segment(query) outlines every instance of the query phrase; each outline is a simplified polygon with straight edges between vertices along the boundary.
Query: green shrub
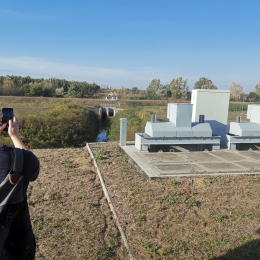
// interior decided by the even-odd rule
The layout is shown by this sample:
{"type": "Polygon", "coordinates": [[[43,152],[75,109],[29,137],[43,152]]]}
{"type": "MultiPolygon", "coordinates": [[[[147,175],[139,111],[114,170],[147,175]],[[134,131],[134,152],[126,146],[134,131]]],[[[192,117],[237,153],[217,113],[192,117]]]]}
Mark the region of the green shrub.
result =
{"type": "Polygon", "coordinates": [[[230,104],[229,107],[229,111],[242,111],[242,107],[244,112],[245,111],[247,110],[247,104],[242,105],[244,104],[230,104]]]}
{"type": "Polygon", "coordinates": [[[77,105],[70,105],[62,105],[44,114],[36,116],[26,116],[20,119],[19,123],[20,127],[20,137],[29,148],[55,148],[78,147],[85,146],[85,142],[91,142],[95,141],[97,134],[98,136],[99,130],[100,122],[97,114],[93,111],[77,105]]]}
{"type": "Polygon", "coordinates": [[[43,89],[41,84],[26,84],[21,87],[21,90],[25,96],[41,96],[43,93],[43,89]]]}
{"type": "Polygon", "coordinates": [[[259,101],[260,97],[258,94],[257,96],[257,92],[256,94],[253,90],[252,92],[250,92],[248,97],[249,97],[250,100],[255,101],[253,102],[259,101]]]}
{"type": "Polygon", "coordinates": [[[126,118],[128,119],[127,128],[127,140],[130,141],[135,140],[135,133],[143,133],[146,123],[146,122],[151,120],[151,113],[149,112],[143,112],[142,108],[138,107],[135,107],[137,108],[125,110],[118,112],[115,116],[110,119],[110,126],[108,129],[108,140],[111,141],[118,141],[120,136],[120,118],[126,118]]]}
{"type": "Polygon", "coordinates": [[[0,142],[10,147],[14,147],[13,143],[11,139],[8,134],[4,134],[3,131],[0,136],[0,142]]]}

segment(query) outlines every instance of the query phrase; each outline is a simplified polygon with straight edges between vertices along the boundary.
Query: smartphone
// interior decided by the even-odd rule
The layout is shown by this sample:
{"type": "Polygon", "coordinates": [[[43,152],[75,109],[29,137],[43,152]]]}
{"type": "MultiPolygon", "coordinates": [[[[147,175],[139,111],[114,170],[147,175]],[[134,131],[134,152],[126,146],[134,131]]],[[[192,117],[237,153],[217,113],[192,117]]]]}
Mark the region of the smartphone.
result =
{"type": "Polygon", "coordinates": [[[3,106],[2,111],[2,126],[5,123],[7,123],[7,126],[2,130],[4,131],[8,131],[9,124],[9,120],[12,120],[13,122],[13,108],[4,108],[3,106]]]}

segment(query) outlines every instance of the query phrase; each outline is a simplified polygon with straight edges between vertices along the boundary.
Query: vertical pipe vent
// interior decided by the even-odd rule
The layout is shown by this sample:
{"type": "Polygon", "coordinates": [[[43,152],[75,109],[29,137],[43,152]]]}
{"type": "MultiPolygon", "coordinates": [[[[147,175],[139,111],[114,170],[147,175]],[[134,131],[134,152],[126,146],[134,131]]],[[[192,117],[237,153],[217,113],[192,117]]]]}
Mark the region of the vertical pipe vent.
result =
{"type": "Polygon", "coordinates": [[[157,121],[157,115],[156,114],[152,114],[151,117],[151,123],[156,123],[157,121]]]}
{"type": "Polygon", "coordinates": [[[242,121],[242,116],[237,116],[236,118],[236,122],[239,123],[243,122],[242,121]]]}
{"type": "Polygon", "coordinates": [[[199,123],[204,123],[205,115],[199,115],[199,123]]]}

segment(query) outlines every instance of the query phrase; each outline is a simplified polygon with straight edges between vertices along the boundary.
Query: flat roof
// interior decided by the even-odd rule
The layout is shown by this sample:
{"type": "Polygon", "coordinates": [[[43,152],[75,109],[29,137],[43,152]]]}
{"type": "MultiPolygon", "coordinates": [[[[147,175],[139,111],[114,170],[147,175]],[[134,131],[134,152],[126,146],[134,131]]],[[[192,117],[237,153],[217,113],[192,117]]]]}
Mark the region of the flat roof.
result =
{"type": "Polygon", "coordinates": [[[226,93],[230,93],[230,90],[225,90],[211,89],[194,89],[191,91],[204,92],[211,92],[226,93]]]}

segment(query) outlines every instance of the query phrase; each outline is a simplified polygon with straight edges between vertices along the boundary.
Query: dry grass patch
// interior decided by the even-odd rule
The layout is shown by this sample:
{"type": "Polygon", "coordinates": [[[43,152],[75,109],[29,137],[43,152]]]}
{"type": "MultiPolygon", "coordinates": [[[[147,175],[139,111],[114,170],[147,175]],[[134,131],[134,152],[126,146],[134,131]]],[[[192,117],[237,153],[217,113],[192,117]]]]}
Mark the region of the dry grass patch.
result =
{"type": "Polygon", "coordinates": [[[141,178],[137,172],[127,163],[127,156],[121,154],[116,143],[99,143],[90,145],[95,156],[98,156],[100,150],[105,151],[109,154],[105,159],[97,161],[112,200],[124,229],[133,254],[136,259],[240,259],[260,259],[260,204],[259,200],[260,194],[260,176],[229,176],[213,178],[212,177],[185,179],[147,181],[141,178]],[[102,163],[108,160],[112,163],[102,163]]]}
{"type": "Polygon", "coordinates": [[[37,259],[124,259],[122,242],[108,205],[104,197],[100,183],[88,152],[85,147],[76,149],[52,149],[34,150],[41,163],[41,171],[37,180],[29,186],[28,193],[28,200],[30,209],[31,218],[37,242],[37,259]]]}

